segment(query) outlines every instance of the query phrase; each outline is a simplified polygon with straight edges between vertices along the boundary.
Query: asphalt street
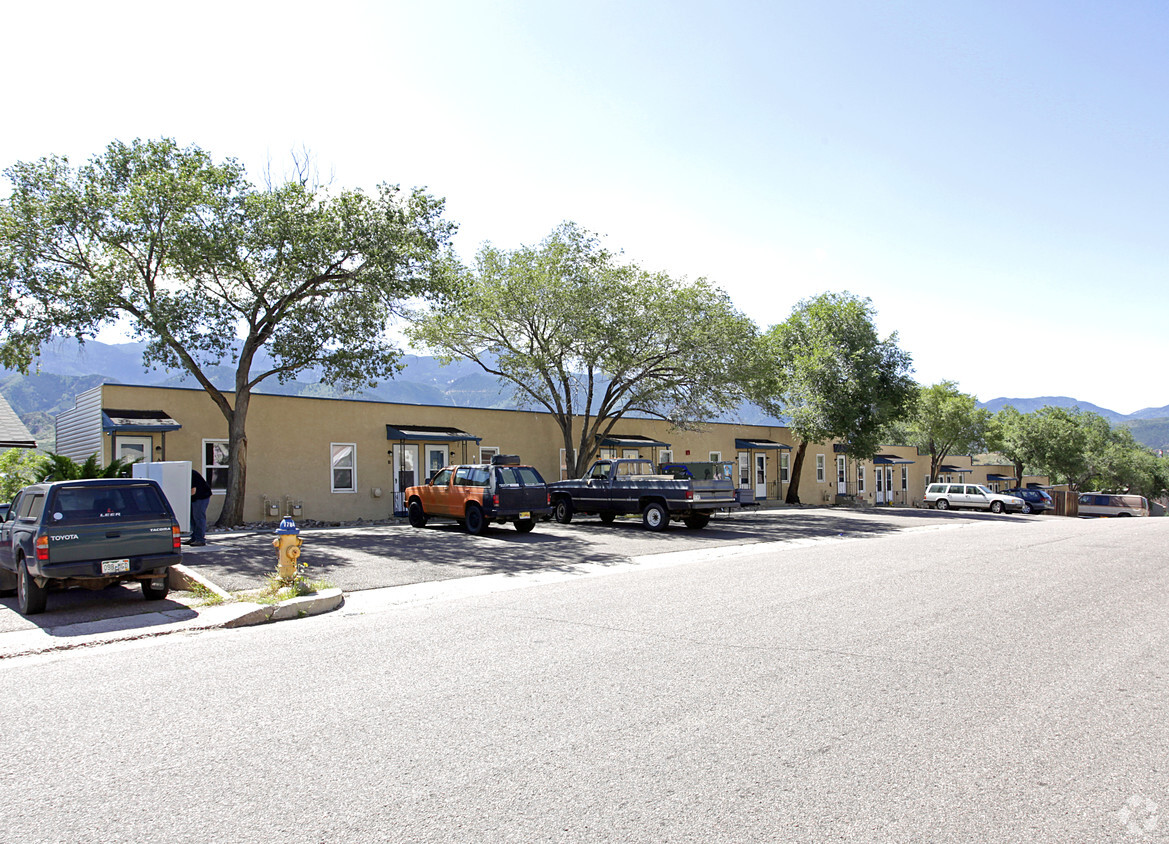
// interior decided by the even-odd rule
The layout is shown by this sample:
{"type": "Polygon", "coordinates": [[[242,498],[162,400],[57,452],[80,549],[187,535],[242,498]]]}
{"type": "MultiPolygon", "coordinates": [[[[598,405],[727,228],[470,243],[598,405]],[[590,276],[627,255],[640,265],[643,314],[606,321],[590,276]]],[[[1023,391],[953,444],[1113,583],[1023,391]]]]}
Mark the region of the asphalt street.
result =
{"type": "Polygon", "coordinates": [[[6,840],[23,841],[1159,841],[1169,840],[1169,612],[1168,520],[1087,521],[1044,518],[952,520],[863,538],[838,535],[675,554],[677,565],[590,568],[543,584],[539,572],[510,575],[520,587],[474,595],[466,587],[484,578],[450,580],[424,601],[377,603],[384,590],[359,593],[338,613],[300,621],[8,660],[0,664],[6,754],[0,781],[6,840]]]}

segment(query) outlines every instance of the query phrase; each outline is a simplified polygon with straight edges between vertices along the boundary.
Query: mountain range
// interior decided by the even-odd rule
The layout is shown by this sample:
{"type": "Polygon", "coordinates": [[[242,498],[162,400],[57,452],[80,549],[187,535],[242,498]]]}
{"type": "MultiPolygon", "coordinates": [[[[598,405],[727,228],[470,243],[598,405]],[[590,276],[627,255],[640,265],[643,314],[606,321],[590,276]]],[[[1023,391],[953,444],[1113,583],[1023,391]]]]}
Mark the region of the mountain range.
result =
{"type": "MultiPolygon", "coordinates": [[[[198,388],[197,382],[187,372],[148,368],[142,364],[143,343],[107,344],[91,340],[82,345],[70,338],[44,346],[36,373],[25,376],[16,371],[0,369],[0,392],[44,448],[52,445],[55,415],[73,407],[75,396],[103,382],[198,388]]],[[[494,408],[516,407],[511,387],[482,371],[478,365],[463,360],[444,365],[434,358],[407,354],[402,360],[402,370],[397,376],[359,393],[345,393],[320,382],[318,372],[304,372],[299,380],[287,383],[265,382],[257,392],[322,397],[355,398],[393,403],[494,408]]],[[[1072,397],[1053,396],[1032,398],[996,398],[978,405],[994,412],[1009,404],[1025,414],[1045,406],[1074,407],[1097,413],[1113,424],[1130,425],[1137,440],[1154,449],[1169,449],[1169,407],[1149,408],[1125,415],[1072,397]]],[[[732,415],[735,421],[745,424],[783,424],[748,404],[732,415]]],[[[206,370],[218,388],[231,389],[234,384],[234,367],[217,365],[206,370]]],[[[260,358],[255,366],[265,367],[270,361],[260,358]]]]}

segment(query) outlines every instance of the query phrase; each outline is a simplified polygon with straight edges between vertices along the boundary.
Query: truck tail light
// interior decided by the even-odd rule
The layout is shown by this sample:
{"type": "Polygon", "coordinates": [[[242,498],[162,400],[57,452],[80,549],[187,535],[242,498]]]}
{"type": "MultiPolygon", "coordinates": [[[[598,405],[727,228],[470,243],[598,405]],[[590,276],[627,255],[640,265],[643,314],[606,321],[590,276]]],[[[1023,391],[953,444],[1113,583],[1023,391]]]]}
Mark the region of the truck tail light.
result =
{"type": "Polygon", "coordinates": [[[181,542],[180,529],[177,524],[172,524],[172,533],[173,549],[181,549],[181,542]]]}
{"type": "Polygon", "coordinates": [[[692,500],[693,498],[693,490],[691,489],[687,489],[685,495],[686,500],[692,500]]]}
{"type": "Polygon", "coordinates": [[[492,503],[494,507],[498,507],[499,505],[499,498],[498,494],[492,496],[492,503]]]}
{"type": "Polygon", "coordinates": [[[547,506],[551,506],[551,497],[550,493],[551,492],[547,493],[547,506]]]}
{"type": "Polygon", "coordinates": [[[39,535],[36,540],[36,559],[40,562],[45,562],[49,560],[49,539],[47,535],[39,535]]]}

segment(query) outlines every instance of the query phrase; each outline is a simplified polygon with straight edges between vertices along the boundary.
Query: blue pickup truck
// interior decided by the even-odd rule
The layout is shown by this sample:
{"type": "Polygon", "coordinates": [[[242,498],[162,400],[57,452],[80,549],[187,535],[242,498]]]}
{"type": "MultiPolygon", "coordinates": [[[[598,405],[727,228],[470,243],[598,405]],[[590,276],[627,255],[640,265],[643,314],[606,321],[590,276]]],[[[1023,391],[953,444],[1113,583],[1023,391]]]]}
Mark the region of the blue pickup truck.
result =
{"type": "Polygon", "coordinates": [[[715,490],[696,487],[692,480],[658,472],[651,461],[643,459],[597,460],[583,478],[556,482],[548,485],[555,519],[562,524],[568,524],[575,514],[596,514],[603,522],[610,523],[619,515],[640,514],[645,528],[655,531],[665,530],[671,520],[680,520],[690,529],[701,529],[707,525],[713,512],[736,506],[733,488],[715,490]]]}
{"type": "Polygon", "coordinates": [[[49,589],[77,586],[98,590],[118,581],[138,581],[147,600],[161,599],[167,596],[169,566],[182,562],[179,525],[161,487],[153,480],[135,478],[47,482],[28,486],[19,493],[0,525],[0,593],[17,593],[19,611],[26,616],[44,612],[49,589]]]}

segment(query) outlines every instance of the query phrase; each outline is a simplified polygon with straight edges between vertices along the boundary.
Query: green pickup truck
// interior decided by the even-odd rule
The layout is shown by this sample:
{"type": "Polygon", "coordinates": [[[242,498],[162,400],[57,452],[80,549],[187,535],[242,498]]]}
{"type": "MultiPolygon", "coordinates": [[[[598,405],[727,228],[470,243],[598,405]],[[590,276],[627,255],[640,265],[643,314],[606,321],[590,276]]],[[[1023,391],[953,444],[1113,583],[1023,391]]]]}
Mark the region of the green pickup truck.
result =
{"type": "Polygon", "coordinates": [[[162,599],[168,594],[167,576],[170,566],[181,562],[180,528],[161,488],[154,480],[136,478],[46,482],[27,487],[18,494],[0,525],[0,593],[17,593],[19,611],[26,616],[45,611],[48,590],[76,586],[98,589],[119,581],[139,581],[146,600],[162,599]]]}

